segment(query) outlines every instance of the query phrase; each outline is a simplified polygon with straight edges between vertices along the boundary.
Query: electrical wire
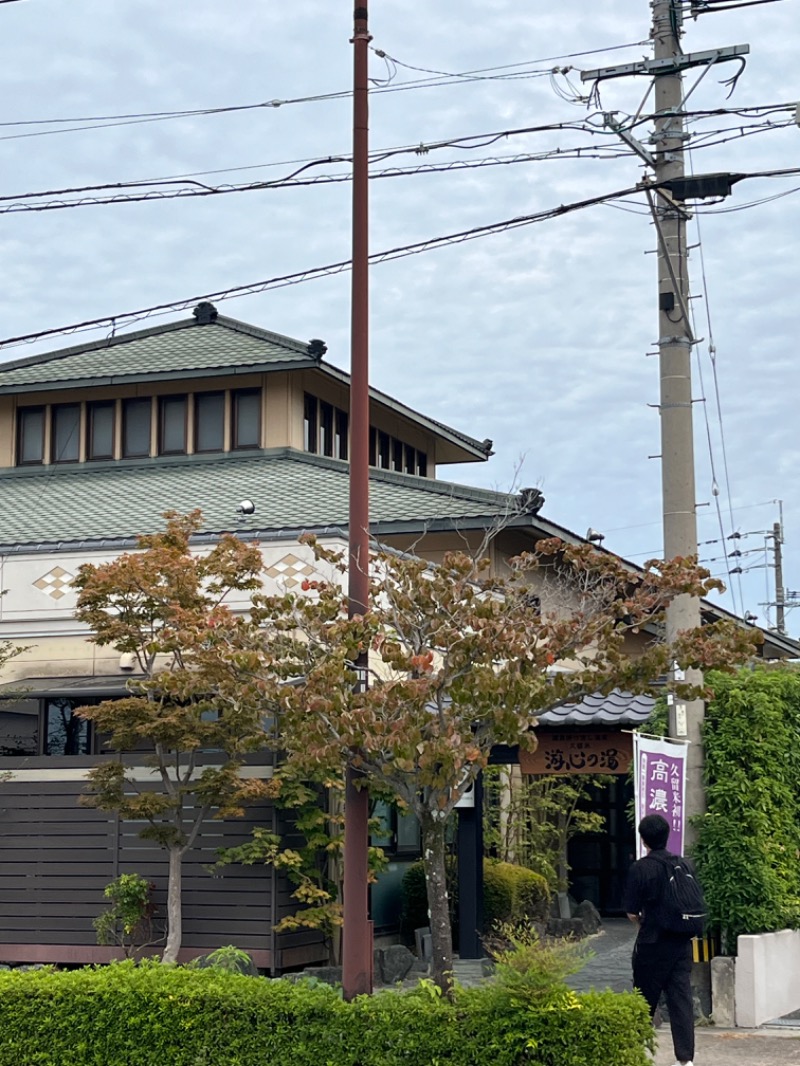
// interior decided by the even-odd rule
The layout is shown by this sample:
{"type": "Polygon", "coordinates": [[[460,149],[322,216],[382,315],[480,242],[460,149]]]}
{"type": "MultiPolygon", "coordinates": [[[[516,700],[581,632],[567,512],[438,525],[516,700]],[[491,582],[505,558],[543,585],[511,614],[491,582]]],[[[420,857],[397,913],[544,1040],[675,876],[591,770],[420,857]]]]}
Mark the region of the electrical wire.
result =
{"type": "MultiPolygon", "coordinates": [[[[259,182],[236,185],[206,186],[175,189],[171,191],[160,189],[138,192],[121,192],[106,196],[83,196],[78,199],[31,203],[31,198],[43,195],[31,193],[18,196],[0,196],[0,215],[30,212],[42,212],[89,206],[111,205],[203,197],[236,193],[316,186],[349,182],[353,179],[350,171],[341,174],[321,175],[303,179],[292,176],[272,182],[259,182]]],[[[536,162],[582,158],[615,159],[633,154],[626,150],[613,150],[610,145],[606,151],[588,148],[559,149],[551,152],[455,161],[441,164],[422,164],[412,167],[396,167],[370,173],[370,180],[469,170],[536,162]]],[[[46,195],[68,195],[83,191],[67,189],[53,192],[46,195]]]]}
{"type": "MultiPolygon", "coordinates": [[[[307,270],[153,306],[141,310],[106,316],[69,325],[12,337],[0,341],[0,349],[60,335],[66,335],[107,326],[117,327],[121,323],[129,324],[187,308],[200,301],[221,301],[300,283],[320,277],[341,273],[350,269],[352,264],[349,259],[307,270]]],[[[549,209],[390,249],[369,255],[370,262],[377,264],[515,229],[554,218],[603,203],[610,199],[631,195],[636,189],[629,188],[564,204],[549,209]]]]}
{"type": "MultiPolygon", "coordinates": [[[[302,161],[294,171],[282,178],[269,181],[211,186],[196,180],[190,175],[149,179],[137,182],[120,182],[4,195],[0,197],[0,214],[56,210],[74,207],[210,196],[241,192],[346,182],[351,180],[351,173],[330,174],[301,179],[299,175],[316,166],[351,162],[351,156],[340,155],[302,161]],[[78,199],[58,200],[44,204],[28,202],[49,197],[71,197],[108,191],[108,196],[84,195],[78,199]]],[[[612,159],[631,156],[630,150],[616,144],[612,146],[584,146],[551,149],[540,153],[527,153],[504,157],[492,157],[468,163],[458,161],[437,165],[429,165],[374,171],[369,176],[374,179],[479,168],[556,159],[577,158],[612,159]]],[[[439,149],[474,150],[514,136],[558,130],[576,130],[598,134],[594,126],[587,129],[582,124],[561,123],[538,127],[526,127],[374,151],[371,156],[373,163],[401,154],[425,155],[439,149]]],[[[646,214],[635,202],[628,208],[621,201],[607,205],[616,209],[646,214]]],[[[738,210],[790,194],[791,190],[752,203],[722,210],[738,210]]],[[[799,168],[789,168],[783,171],[759,172],[751,176],[773,176],[800,172],[799,168]]],[[[224,168],[209,173],[225,173],[224,168]]]]}
{"type": "MultiPolygon", "coordinates": [[[[102,115],[0,122],[0,128],[31,126],[57,125],[63,128],[1,135],[0,141],[19,139],[124,126],[257,110],[351,98],[352,89],[343,90],[294,98],[268,100],[250,104],[156,112],[138,112],[113,115],[102,115]]],[[[532,77],[549,76],[550,70],[521,70],[511,74],[489,75],[494,71],[529,65],[544,60],[532,60],[527,63],[509,64],[453,74],[438,74],[432,77],[396,84],[378,85],[371,93],[394,92],[456,84],[474,80],[522,80],[532,77]]],[[[637,42],[583,53],[575,53],[572,57],[635,47],[647,42],[637,42]]]]}

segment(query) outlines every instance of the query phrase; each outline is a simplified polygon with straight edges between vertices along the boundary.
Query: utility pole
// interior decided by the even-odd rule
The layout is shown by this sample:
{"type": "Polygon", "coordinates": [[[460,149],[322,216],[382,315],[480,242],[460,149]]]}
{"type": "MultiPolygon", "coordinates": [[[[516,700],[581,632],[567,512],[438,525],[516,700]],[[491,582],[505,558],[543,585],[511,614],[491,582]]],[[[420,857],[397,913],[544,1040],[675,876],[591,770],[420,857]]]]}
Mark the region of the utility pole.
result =
{"type": "Polygon", "coordinates": [[[785,614],[785,591],[783,581],[782,556],[783,535],[782,522],[775,522],[772,533],[774,556],[775,584],[776,626],[777,632],[782,635],[786,635],[785,614]]]}
{"type": "MultiPolygon", "coordinates": [[[[681,203],[660,198],[651,202],[658,244],[659,358],[663,534],[665,559],[697,555],[697,533],[691,366],[693,338],[689,316],[688,255],[686,233],[687,214],[681,203]]],[[[654,171],[656,183],[673,181],[677,184],[685,177],[684,160],[683,80],[680,67],[655,75],[654,171]]],[[[685,805],[685,838],[691,843],[690,817],[704,812],[702,727],[705,711],[704,701],[672,701],[669,707],[669,737],[688,740],[685,805]]],[[[682,6],[677,0],[653,0],[654,61],[675,59],[681,55],[682,6]]],[[[682,631],[701,626],[700,600],[686,595],[677,598],[666,612],[666,640],[672,640],[682,631]]],[[[685,680],[698,685],[702,683],[700,672],[693,672],[685,680]]]]}
{"type": "MultiPolygon", "coordinates": [[[[369,598],[369,302],[368,180],[369,152],[368,127],[368,71],[369,41],[367,0],[361,0],[354,13],[353,167],[351,319],[350,439],[348,561],[349,617],[366,614],[369,598]]],[[[368,844],[369,798],[367,788],[357,788],[359,776],[353,765],[347,765],[344,820],[342,981],[344,998],[349,1000],[372,991],[372,928],[368,915],[368,844]]],[[[362,685],[367,683],[368,656],[364,651],[357,664],[362,685]]]]}
{"type": "MultiPolygon", "coordinates": [[[[604,115],[605,122],[652,168],[653,178],[640,183],[650,202],[657,243],[658,267],[659,363],[663,533],[665,558],[697,556],[697,535],[691,368],[692,348],[695,342],[689,317],[688,253],[686,235],[686,200],[729,195],[738,175],[722,174],[686,177],[684,166],[684,110],[683,71],[738,59],[750,51],[746,44],[687,54],[681,50],[682,0],[652,0],[654,54],[652,59],[581,72],[583,82],[649,74],[654,80],[654,130],[651,149],[637,140],[612,113],[604,115]]],[[[689,818],[704,812],[702,725],[705,711],[704,702],[671,700],[669,707],[669,737],[688,742],[684,818],[684,841],[692,844],[694,831],[689,818]]],[[[671,642],[679,633],[701,625],[700,599],[686,595],[677,598],[666,613],[666,637],[671,642]]],[[[685,681],[696,686],[702,683],[700,671],[686,672],[685,681]]],[[[675,664],[676,680],[681,665],[675,664]]]]}

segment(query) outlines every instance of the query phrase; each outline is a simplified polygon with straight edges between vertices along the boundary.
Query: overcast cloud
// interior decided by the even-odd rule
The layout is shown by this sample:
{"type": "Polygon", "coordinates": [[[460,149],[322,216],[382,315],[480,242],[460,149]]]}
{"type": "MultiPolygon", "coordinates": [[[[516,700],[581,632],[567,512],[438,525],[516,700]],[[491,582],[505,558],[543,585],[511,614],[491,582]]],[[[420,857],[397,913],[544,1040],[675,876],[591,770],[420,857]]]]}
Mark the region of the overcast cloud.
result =
{"type": "MultiPolygon", "coordinates": [[[[606,534],[605,546],[639,560],[661,551],[659,443],[657,359],[651,358],[657,326],[654,236],[641,202],[600,206],[514,231],[376,266],[371,273],[372,379],[376,386],[480,439],[493,438],[496,454],[489,464],[440,469],[441,476],[484,486],[539,485],[545,493],[547,517],[581,534],[591,525],[606,534]]],[[[302,98],[349,89],[352,63],[350,0],[169,0],[27,0],[0,6],[0,119],[5,122],[192,109],[302,98]]],[[[0,258],[4,265],[0,338],[132,310],[350,258],[350,187],[341,184],[152,203],[0,216],[0,258]]],[[[740,182],[723,208],[707,207],[700,217],[731,491],[729,502],[707,343],[699,346],[705,389],[695,377],[697,452],[700,541],[719,539],[703,407],[708,413],[725,534],[752,533],[739,547],[760,548],[784,500],[786,587],[800,590],[800,504],[797,499],[798,291],[800,193],[731,213],[728,209],[800,188],[800,175],[740,182]]],[[[283,176],[296,161],[350,152],[350,102],[345,99],[29,137],[57,126],[0,127],[1,195],[222,170],[197,180],[218,184],[283,176]]],[[[369,14],[374,47],[408,66],[453,73],[522,63],[518,70],[545,70],[557,63],[538,59],[603,48],[609,51],[558,62],[563,66],[588,69],[647,57],[650,11],[644,0],[563,0],[558,4],[504,0],[445,0],[424,7],[405,0],[373,0],[369,14]]],[[[375,181],[370,185],[373,251],[495,222],[631,186],[642,176],[636,157],[559,159],[375,181]]],[[[547,75],[518,80],[452,80],[434,87],[373,93],[370,144],[378,149],[551,123],[581,122],[598,109],[560,98],[547,75]]],[[[786,0],[687,20],[685,52],[749,42],[752,53],[730,101],[720,80],[736,72],[736,63],[710,70],[690,100],[694,108],[743,107],[800,100],[796,60],[800,38],[797,0],[786,0]]],[[[346,368],[349,360],[349,276],[341,275],[220,304],[222,312],[301,339],[324,337],[332,361],[346,368]]],[[[695,172],[762,170],[798,166],[799,128],[793,124],[692,151],[695,172]]],[[[377,168],[617,145],[613,137],[565,130],[505,139],[490,147],[397,156],[377,168]]],[[[765,618],[766,582],[773,581],[762,552],[742,559],[750,569],[734,587],[736,605],[765,618]]],[[[635,113],[647,86],[643,79],[624,79],[601,85],[602,109],[635,113]]],[[[370,68],[377,88],[395,89],[426,75],[375,57],[370,68]]],[[[708,338],[699,249],[693,249],[691,266],[698,335],[708,338]]],[[[751,127],[754,120],[730,115],[693,126],[694,132],[751,127]]],[[[73,343],[58,339],[47,344],[6,350],[0,360],[73,343]]],[[[730,542],[703,546],[704,557],[717,559],[735,546],[730,542]]],[[[790,633],[800,633],[800,612],[788,613],[790,633]]],[[[341,163],[313,173],[347,171],[341,163]]]]}

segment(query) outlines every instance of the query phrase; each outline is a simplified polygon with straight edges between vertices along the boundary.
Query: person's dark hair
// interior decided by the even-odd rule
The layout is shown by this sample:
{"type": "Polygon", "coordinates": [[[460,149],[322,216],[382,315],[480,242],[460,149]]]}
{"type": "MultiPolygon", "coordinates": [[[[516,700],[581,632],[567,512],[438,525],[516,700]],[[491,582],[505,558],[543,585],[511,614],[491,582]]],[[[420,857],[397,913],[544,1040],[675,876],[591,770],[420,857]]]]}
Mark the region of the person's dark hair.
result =
{"type": "Polygon", "coordinates": [[[652,850],[665,848],[670,834],[670,825],[660,814],[651,814],[642,818],[638,827],[638,831],[645,845],[652,850]]]}

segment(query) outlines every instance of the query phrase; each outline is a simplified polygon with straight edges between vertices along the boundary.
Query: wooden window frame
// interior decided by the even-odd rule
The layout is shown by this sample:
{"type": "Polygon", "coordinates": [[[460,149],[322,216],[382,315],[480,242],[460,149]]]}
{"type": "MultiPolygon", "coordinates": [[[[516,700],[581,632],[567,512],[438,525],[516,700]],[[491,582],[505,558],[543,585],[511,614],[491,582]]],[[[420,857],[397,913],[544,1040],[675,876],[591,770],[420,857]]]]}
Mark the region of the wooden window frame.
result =
{"type": "Polygon", "coordinates": [[[194,426],[194,452],[198,454],[214,454],[225,450],[226,436],[226,395],[223,389],[194,394],[193,412],[194,426]],[[200,408],[202,400],[218,397],[221,401],[221,423],[220,446],[212,448],[200,448],[198,444],[200,433],[200,426],[202,419],[200,408]]]}
{"type": "Polygon", "coordinates": [[[117,406],[115,400],[89,401],[86,405],[85,428],[85,456],[87,462],[115,459],[116,424],[117,420],[117,406]],[[94,450],[93,413],[100,408],[109,408],[111,412],[111,450],[109,454],[95,455],[94,450]]]}
{"type": "Polygon", "coordinates": [[[34,405],[17,408],[16,457],[18,466],[38,466],[44,464],[45,456],[45,448],[47,409],[45,405],[34,405]],[[40,457],[36,459],[23,459],[24,422],[28,416],[35,413],[41,414],[41,440],[40,457]]]}
{"type": "Polygon", "coordinates": [[[263,393],[260,387],[255,388],[232,390],[231,395],[231,451],[240,451],[255,450],[260,449],[263,435],[263,413],[262,409],[263,393]],[[258,400],[258,419],[256,435],[257,439],[255,443],[239,444],[239,414],[238,403],[239,399],[246,396],[256,396],[258,400]]]}
{"type": "Polygon", "coordinates": [[[121,459],[130,459],[149,458],[152,454],[152,397],[130,397],[122,400],[121,418],[122,422],[121,459]],[[148,436],[148,445],[146,453],[129,453],[126,449],[127,411],[135,404],[144,405],[149,405],[148,436]]]}
{"type": "Polygon", "coordinates": [[[188,441],[189,400],[187,394],[171,394],[158,396],[158,454],[168,456],[178,456],[187,454],[188,441]],[[167,427],[166,420],[168,405],[182,403],[183,407],[183,419],[182,448],[173,448],[167,449],[164,445],[167,427]]]}
{"type": "Polygon", "coordinates": [[[49,414],[50,424],[50,464],[72,463],[79,462],[81,458],[81,418],[82,414],[80,402],[69,402],[51,405],[49,414]],[[56,429],[58,414],[67,410],[74,410],[77,417],[75,430],[76,456],[65,459],[60,457],[56,454],[56,429]]]}

